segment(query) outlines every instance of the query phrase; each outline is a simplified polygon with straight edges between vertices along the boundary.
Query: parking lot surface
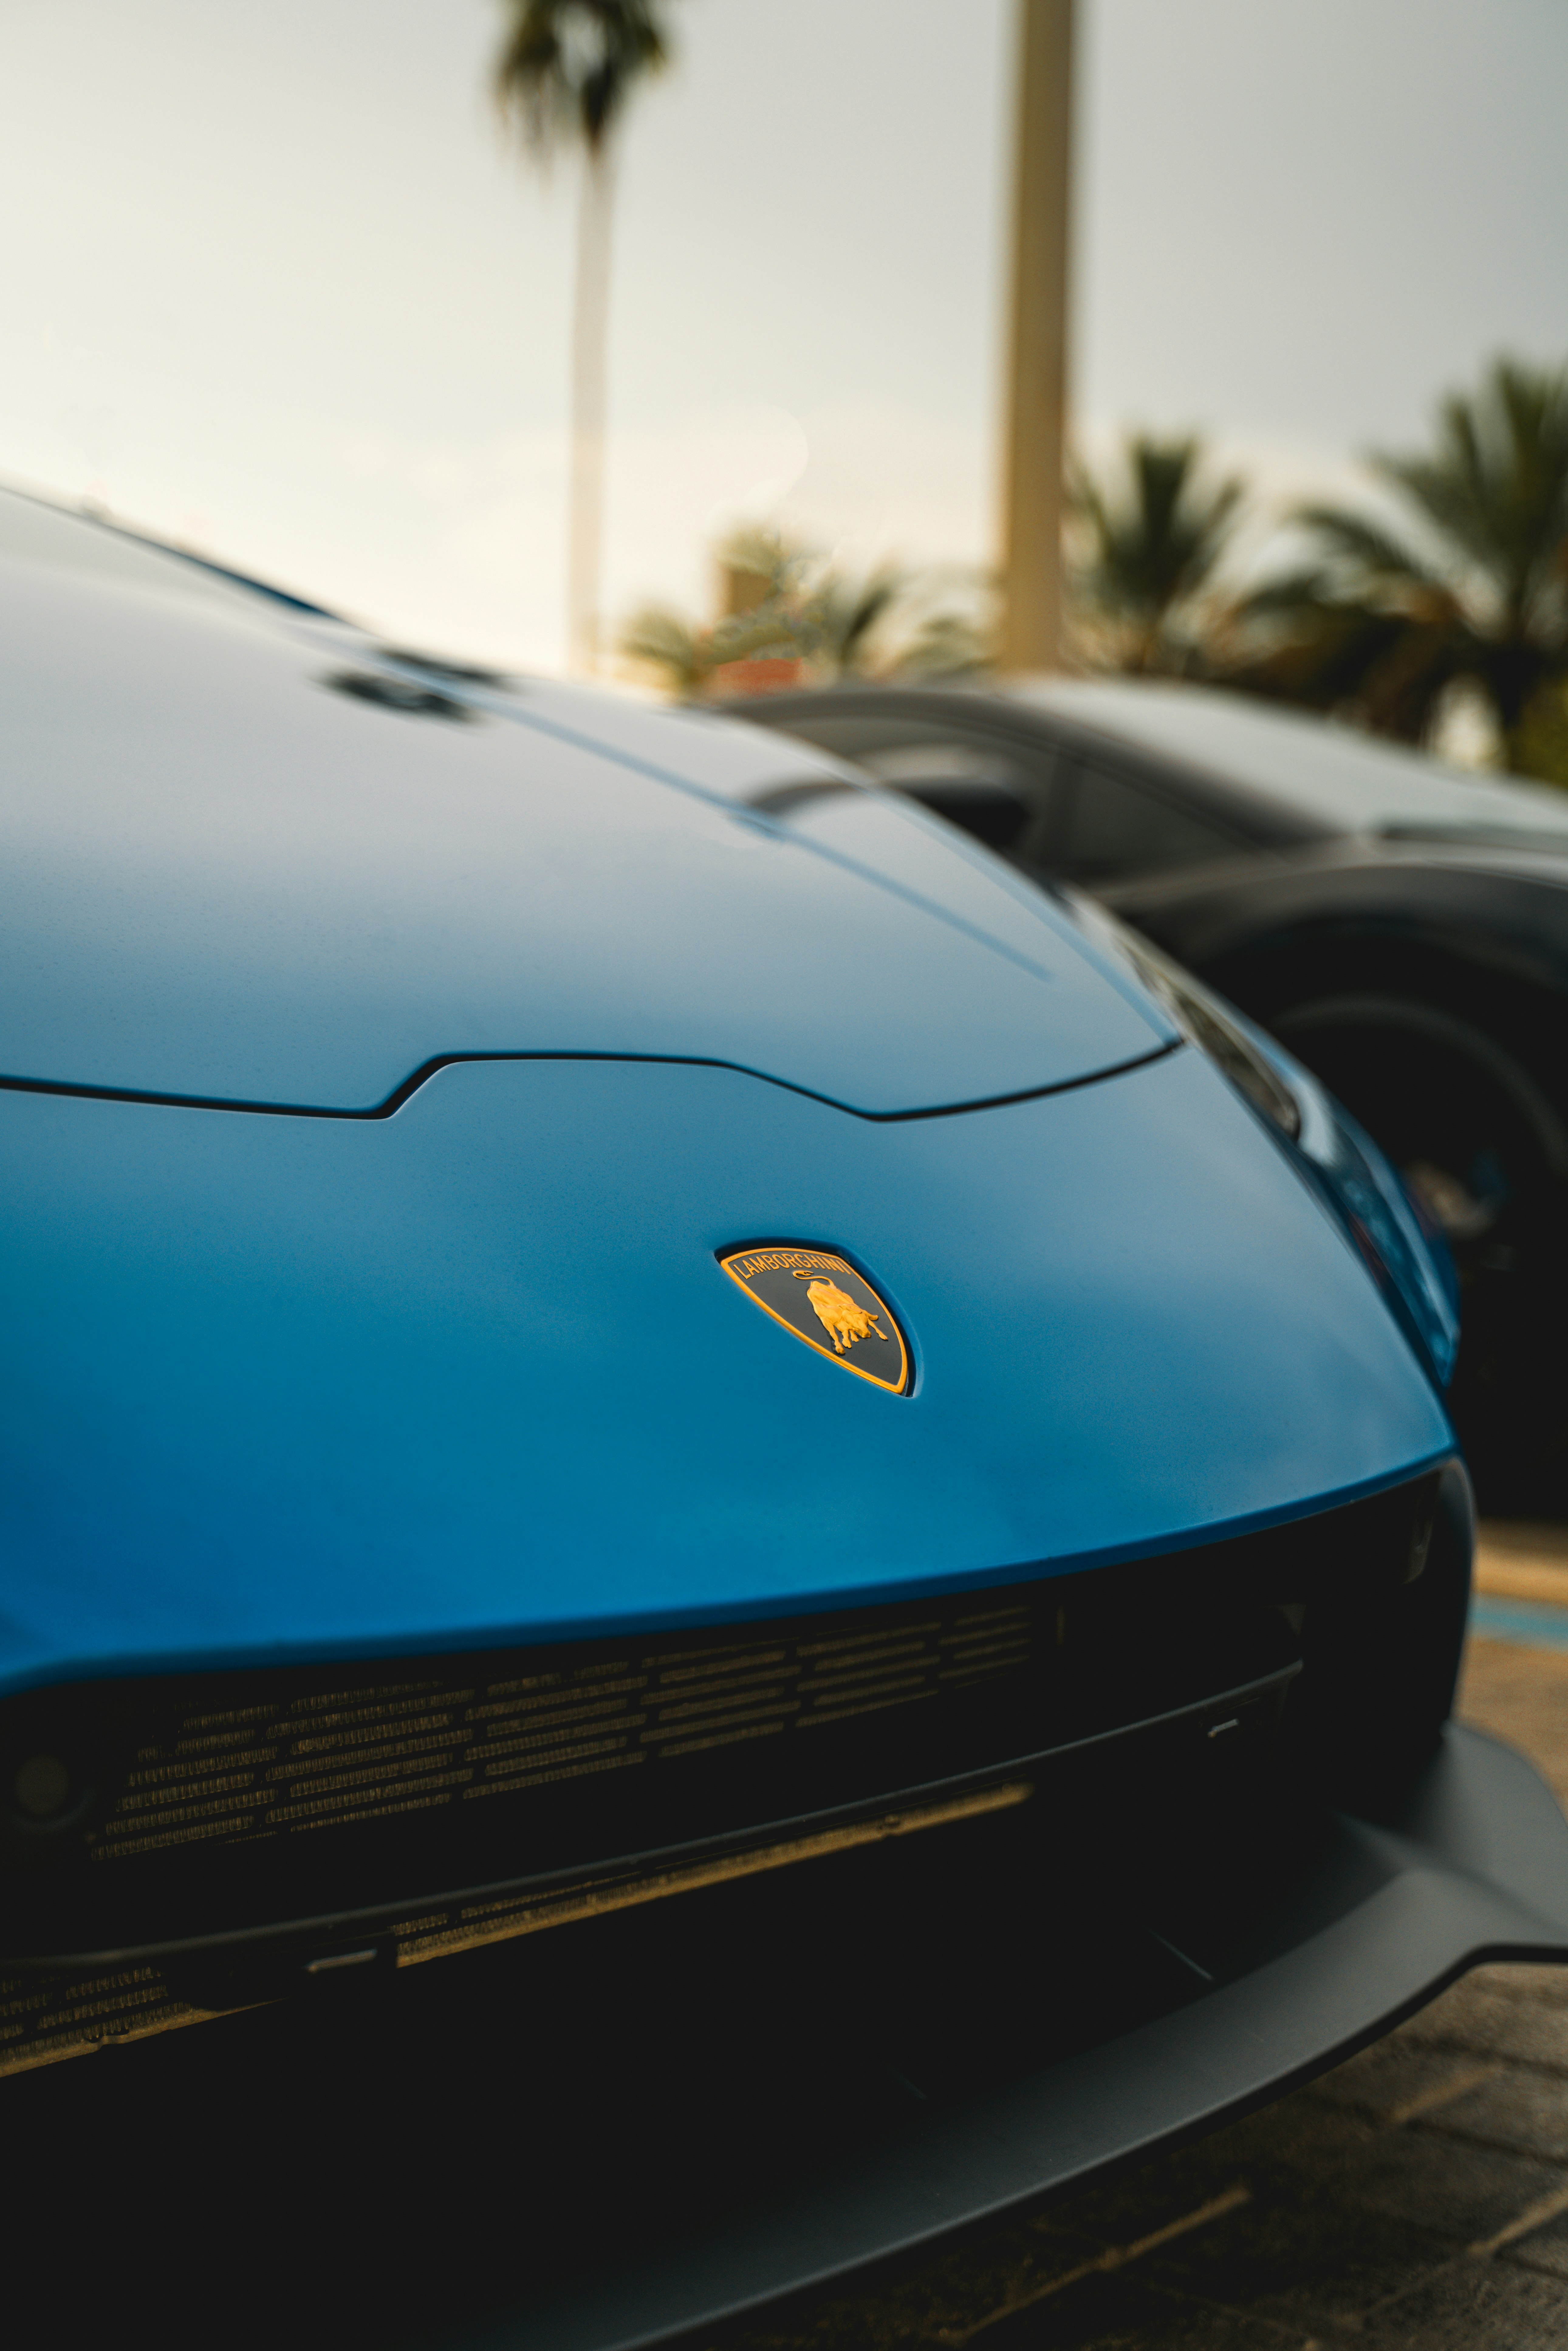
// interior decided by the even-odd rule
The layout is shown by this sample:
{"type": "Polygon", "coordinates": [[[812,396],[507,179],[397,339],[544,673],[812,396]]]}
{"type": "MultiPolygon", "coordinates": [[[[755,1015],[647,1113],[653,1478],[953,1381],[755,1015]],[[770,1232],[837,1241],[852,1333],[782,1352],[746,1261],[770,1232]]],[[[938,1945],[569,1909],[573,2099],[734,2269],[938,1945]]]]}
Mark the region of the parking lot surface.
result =
{"type": "MultiPolygon", "coordinates": [[[[981,2344],[987,2351],[1111,2351],[1112,2346],[1160,2346],[1160,2351],[1332,2351],[1370,2344],[1484,2351],[1568,2346],[1568,1970],[1497,1965],[1475,1971],[1378,2043],[1307,2088],[1212,2137],[1028,2220],[998,2228],[875,2293],[812,2301],[769,2325],[724,2337],[728,2351],[887,2351],[900,2346],[981,2344]]],[[[1472,1635],[1458,1708],[1462,1718],[1529,1752],[1568,1807],[1568,1651],[1472,1635]]],[[[1568,1602],[1568,1550],[1502,1541],[1482,1556],[1481,1597],[1528,1583],[1534,1603],[1568,1602]]]]}

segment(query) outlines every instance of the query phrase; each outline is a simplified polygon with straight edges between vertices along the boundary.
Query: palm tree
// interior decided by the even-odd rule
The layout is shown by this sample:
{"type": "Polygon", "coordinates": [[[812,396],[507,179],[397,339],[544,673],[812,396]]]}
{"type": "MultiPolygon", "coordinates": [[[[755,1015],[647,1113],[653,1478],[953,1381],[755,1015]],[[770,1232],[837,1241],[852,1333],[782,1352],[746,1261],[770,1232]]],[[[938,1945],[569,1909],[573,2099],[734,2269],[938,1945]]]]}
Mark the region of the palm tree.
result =
{"type": "Polygon", "coordinates": [[[766,525],[737,529],[716,552],[732,610],[713,633],[716,644],[735,644],[746,632],[745,653],[767,647],[795,653],[818,684],[895,675],[956,676],[986,668],[993,659],[993,627],[982,607],[986,584],[948,569],[923,573],[888,560],[863,576],[845,572],[835,556],[822,554],[766,525]]]}
{"type": "Polygon", "coordinates": [[[683,697],[733,684],[736,664],[780,659],[800,664],[814,683],[898,675],[952,676],[974,673],[990,661],[989,630],[977,598],[955,604],[943,574],[923,575],[888,563],[862,578],[847,575],[833,558],[815,552],[767,526],[734,531],[716,550],[726,610],[712,626],[704,626],[665,604],[646,604],[632,615],[621,635],[620,650],[635,665],[683,697]]]}
{"type": "Polygon", "coordinates": [[[1324,706],[1350,704],[1373,729],[1415,742],[1430,736],[1449,686],[1463,680],[1480,689],[1495,719],[1508,765],[1517,772],[1548,773],[1563,761],[1563,692],[1568,681],[1568,377],[1500,358],[1473,396],[1451,395],[1441,405],[1433,449],[1423,455],[1373,457],[1372,472],[1410,517],[1406,527],[1339,507],[1311,506],[1296,517],[1316,543],[1312,560],[1248,600],[1250,620],[1274,632],[1275,643],[1249,683],[1324,706]]]}
{"type": "Polygon", "coordinates": [[[608,308],[615,134],[634,89],[668,63],[671,46],[661,0],[504,0],[512,22],[494,65],[494,89],[504,115],[517,120],[536,159],[547,163],[563,143],[580,146],[582,161],[572,353],[572,438],[569,529],[568,596],[569,659],[573,669],[591,674],[597,665],[602,525],[608,308]]]}
{"type": "Polygon", "coordinates": [[[1076,467],[1070,490],[1073,532],[1080,544],[1075,580],[1078,600],[1090,624],[1089,657],[1094,664],[1138,673],[1188,674],[1206,665],[1204,645],[1212,625],[1214,577],[1236,529],[1245,493],[1239,478],[1207,481],[1202,444],[1194,436],[1166,440],[1138,434],[1127,442],[1115,479],[1095,477],[1086,467],[1076,467]]]}
{"type": "Polygon", "coordinates": [[[908,592],[910,582],[902,569],[887,563],[863,580],[850,580],[831,568],[823,574],[803,607],[801,617],[805,653],[825,676],[843,680],[875,673],[878,630],[908,592]]]}
{"type": "Polygon", "coordinates": [[[620,651],[639,669],[652,673],[666,690],[685,700],[700,693],[717,663],[713,631],[696,624],[670,606],[650,602],[632,613],[620,638],[620,651]]]}

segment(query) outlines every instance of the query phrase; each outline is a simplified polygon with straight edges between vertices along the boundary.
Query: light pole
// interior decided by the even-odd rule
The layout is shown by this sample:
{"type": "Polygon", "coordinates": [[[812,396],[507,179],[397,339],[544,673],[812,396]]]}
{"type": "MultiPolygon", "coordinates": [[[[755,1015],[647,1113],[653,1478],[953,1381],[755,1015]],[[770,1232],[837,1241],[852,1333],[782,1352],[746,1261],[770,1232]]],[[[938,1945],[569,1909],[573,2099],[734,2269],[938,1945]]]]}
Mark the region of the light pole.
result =
{"type": "Polygon", "coordinates": [[[1001,557],[1004,597],[1000,663],[1007,671],[1050,670],[1060,662],[1061,633],[1061,540],[1067,343],[1073,0],[1019,0],[1019,68],[1012,237],[1004,417],[1001,557]]]}

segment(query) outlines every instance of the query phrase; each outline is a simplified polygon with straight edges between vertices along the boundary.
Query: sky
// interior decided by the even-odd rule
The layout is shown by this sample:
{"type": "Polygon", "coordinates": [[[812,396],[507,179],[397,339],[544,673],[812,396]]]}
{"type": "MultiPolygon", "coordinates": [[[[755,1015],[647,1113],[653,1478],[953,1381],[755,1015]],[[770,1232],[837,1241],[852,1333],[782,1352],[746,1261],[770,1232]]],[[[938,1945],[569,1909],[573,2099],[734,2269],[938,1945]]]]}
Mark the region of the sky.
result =
{"type": "MultiPolygon", "coordinates": [[[[502,19],[498,0],[271,0],[265,9],[158,0],[0,0],[0,479],[79,499],[301,590],[430,649],[540,669],[562,661],[568,364],[576,201],[570,163],[544,181],[499,127],[486,84],[502,19]]],[[[611,625],[647,598],[707,605],[713,538],[738,520],[769,519],[857,562],[984,565],[994,552],[1014,0],[671,0],[680,56],[630,120],[621,155],[613,285],[605,604],[611,625]]],[[[1357,452],[1420,442],[1437,398],[1504,349],[1543,362],[1568,359],[1568,6],[1542,0],[1080,0],[1071,399],[1082,445],[1103,456],[1128,427],[1201,431],[1273,499],[1354,486],[1357,452]]]]}

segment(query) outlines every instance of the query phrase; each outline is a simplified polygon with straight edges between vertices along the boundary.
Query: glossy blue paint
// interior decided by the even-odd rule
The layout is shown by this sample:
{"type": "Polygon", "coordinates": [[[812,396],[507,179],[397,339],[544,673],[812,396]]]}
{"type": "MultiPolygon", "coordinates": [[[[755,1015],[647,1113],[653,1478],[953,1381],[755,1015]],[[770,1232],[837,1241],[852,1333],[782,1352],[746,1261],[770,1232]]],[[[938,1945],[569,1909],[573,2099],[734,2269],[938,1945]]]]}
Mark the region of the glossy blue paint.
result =
{"type": "Polygon", "coordinates": [[[467,720],[404,715],[340,686],[384,687],[387,664],[352,632],[133,590],[44,564],[0,560],[5,759],[0,765],[0,1076],[162,1095],[362,1112],[384,1102],[420,1067],[444,1056],[511,1052],[675,1056],[729,1063],[873,1114],[950,1105],[1075,1081],[1157,1049],[1174,1033],[1150,1003],[1108,979],[1046,897],[946,841],[895,803],[866,795],[853,841],[814,840],[745,805],[769,783],[835,778],[835,763],[761,731],[638,709],[559,687],[470,694],[467,720]]]}
{"type": "Polygon", "coordinates": [[[413,1651],[766,1614],[995,1581],[1164,1548],[1296,1514],[1404,1476],[1450,1448],[1444,1412],[1343,1230],[1264,1128],[1198,1053],[1186,1049],[1128,1074],[1042,1099],[962,1115],[880,1124],[737,1071],[670,1063],[495,1061],[445,1068],[385,1121],[315,1120],[25,1093],[0,1095],[7,1470],[0,1489],[0,1686],[149,1668],[413,1651]],[[911,1335],[918,1377],[908,1399],[849,1378],[763,1317],[717,1267],[716,1250],[769,1238],[840,1246],[862,1263],[911,1335]]]}

